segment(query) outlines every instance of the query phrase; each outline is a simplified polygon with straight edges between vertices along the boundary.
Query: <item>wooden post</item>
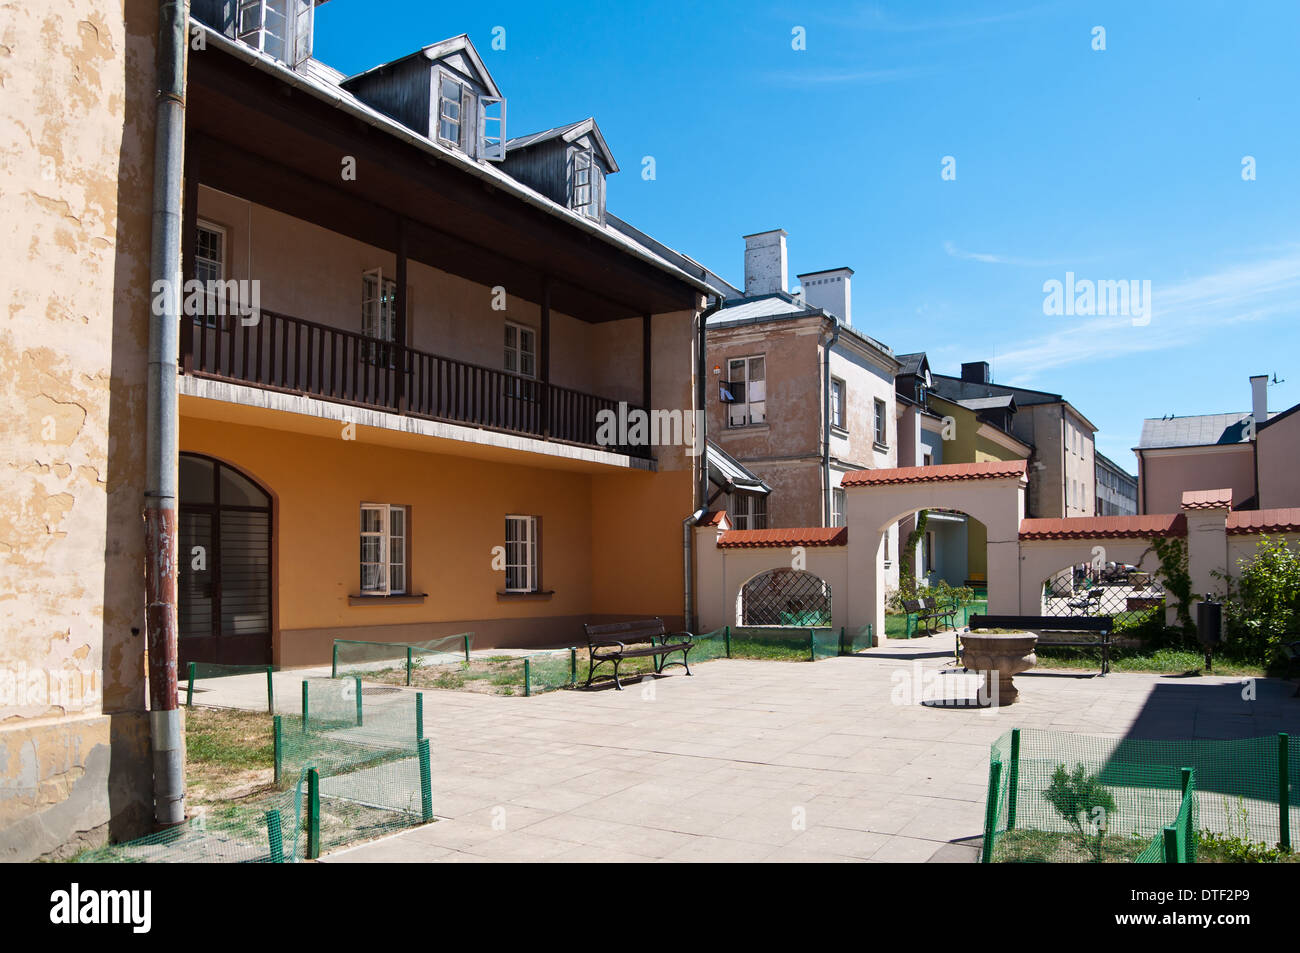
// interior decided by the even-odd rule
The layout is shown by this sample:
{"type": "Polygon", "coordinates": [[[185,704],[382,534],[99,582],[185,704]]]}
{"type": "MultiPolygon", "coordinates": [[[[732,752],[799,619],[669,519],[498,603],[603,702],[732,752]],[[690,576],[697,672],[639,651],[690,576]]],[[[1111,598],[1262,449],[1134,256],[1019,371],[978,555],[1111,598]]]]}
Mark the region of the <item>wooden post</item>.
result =
{"type": "Polygon", "coordinates": [[[551,284],[549,275],[543,273],[541,292],[538,374],[540,382],[540,402],[539,409],[540,417],[538,430],[545,439],[551,436],[550,347],[551,284]]]}
{"type": "Polygon", "coordinates": [[[397,223],[396,292],[394,304],[395,318],[394,339],[396,343],[396,378],[394,395],[397,412],[405,415],[408,405],[408,310],[408,297],[407,293],[408,275],[407,247],[408,243],[406,218],[399,217],[397,223]]]}
{"type": "Polygon", "coordinates": [[[651,407],[652,393],[651,381],[652,377],[652,316],[647,313],[642,316],[642,406],[648,413],[651,407]]]}

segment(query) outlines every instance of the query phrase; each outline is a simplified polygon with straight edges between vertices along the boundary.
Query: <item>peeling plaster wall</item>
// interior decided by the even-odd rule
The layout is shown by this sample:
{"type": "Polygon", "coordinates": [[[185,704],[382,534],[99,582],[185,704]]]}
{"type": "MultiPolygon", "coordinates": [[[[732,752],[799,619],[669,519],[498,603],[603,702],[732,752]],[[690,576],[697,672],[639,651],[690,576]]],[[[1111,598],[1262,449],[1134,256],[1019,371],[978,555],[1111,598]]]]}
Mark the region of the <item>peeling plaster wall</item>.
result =
{"type": "Polygon", "coordinates": [[[0,392],[5,412],[0,419],[0,578],[0,859],[31,859],[108,830],[127,836],[148,819],[151,795],[144,680],[143,633],[143,494],[154,102],[155,5],[137,0],[107,5],[89,0],[67,0],[58,4],[0,3],[0,218],[8,227],[0,278],[9,300],[0,333],[0,392]]]}

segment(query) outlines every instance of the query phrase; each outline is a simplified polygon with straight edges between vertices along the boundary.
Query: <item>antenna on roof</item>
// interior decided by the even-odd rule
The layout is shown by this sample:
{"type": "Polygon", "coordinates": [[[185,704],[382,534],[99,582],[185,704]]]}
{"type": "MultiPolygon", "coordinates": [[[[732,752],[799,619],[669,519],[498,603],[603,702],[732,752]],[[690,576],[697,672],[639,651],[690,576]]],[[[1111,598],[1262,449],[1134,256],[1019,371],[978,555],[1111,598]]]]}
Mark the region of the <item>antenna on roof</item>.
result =
{"type": "Polygon", "coordinates": [[[1271,383],[1275,385],[1282,383],[1285,383],[1285,379],[1279,379],[1276,372],[1275,372],[1272,378],[1271,383]]]}

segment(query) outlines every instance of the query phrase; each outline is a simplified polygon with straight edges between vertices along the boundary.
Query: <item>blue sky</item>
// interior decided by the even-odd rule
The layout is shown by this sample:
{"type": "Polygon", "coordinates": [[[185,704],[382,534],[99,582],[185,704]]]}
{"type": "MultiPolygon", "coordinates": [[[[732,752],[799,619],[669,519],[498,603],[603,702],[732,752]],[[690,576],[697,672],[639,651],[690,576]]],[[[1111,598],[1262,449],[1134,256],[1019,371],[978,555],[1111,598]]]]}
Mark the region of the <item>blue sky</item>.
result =
{"type": "Polygon", "coordinates": [[[1143,417],[1249,410],[1249,375],[1278,374],[1269,407],[1280,411],[1300,401],[1300,2],[1141,2],[869,3],[439,4],[421,0],[334,0],[317,10],[317,56],[351,74],[449,36],[468,32],[509,101],[510,136],[595,115],[623,171],[609,180],[610,210],[740,284],[744,234],[780,226],[789,232],[790,274],[846,265],[854,268],[854,325],[901,352],[926,350],[936,372],[956,374],[961,361],[990,360],[998,381],[1062,393],[1099,428],[1098,448],[1135,472],[1133,453],[1143,417]],[[1044,283],[1069,271],[1079,279],[1151,281],[1153,308],[1149,324],[1116,315],[1044,315],[1044,283]],[[657,178],[643,181],[639,170],[644,156],[655,157],[657,178]],[[945,155],[955,158],[956,179],[940,178],[945,155]],[[493,27],[505,27],[505,50],[492,50],[493,27]],[[1256,179],[1241,177],[1245,156],[1255,157],[1256,179]],[[794,28],[805,29],[806,50],[791,48],[794,28]],[[1096,26],[1105,27],[1105,51],[1093,50],[1096,26]]]}

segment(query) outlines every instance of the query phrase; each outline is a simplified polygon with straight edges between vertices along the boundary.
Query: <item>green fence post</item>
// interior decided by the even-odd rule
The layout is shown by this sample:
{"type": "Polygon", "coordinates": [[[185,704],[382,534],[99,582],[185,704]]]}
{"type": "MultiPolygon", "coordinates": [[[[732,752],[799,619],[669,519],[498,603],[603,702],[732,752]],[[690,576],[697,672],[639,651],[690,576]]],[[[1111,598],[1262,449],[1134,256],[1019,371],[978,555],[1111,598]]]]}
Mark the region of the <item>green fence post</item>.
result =
{"type": "Polygon", "coordinates": [[[283,756],[283,742],[282,717],[276,714],[273,719],[274,764],[274,781],[278,784],[281,780],[283,756]]]}
{"type": "Polygon", "coordinates": [[[872,648],[876,647],[876,644],[874,632],[874,623],[868,623],[867,627],[868,643],[868,648],[872,648]]]}
{"type": "Polygon", "coordinates": [[[465,661],[470,662],[470,634],[467,633],[464,637],[464,647],[465,661]]]}
{"type": "Polygon", "coordinates": [[[845,650],[845,644],[846,628],[845,626],[841,626],[839,638],[839,646],[838,653],[840,656],[847,654],[845,650]]]}
{"type": "Polygon", "coordinates": [[[192,700],[195,677],[196,665],[195,661],[188,663],[188,684],[186,696],[186,707],[192,707],[192,700]]]}
{"type": "Polygon", "coordinates": [[[407,646],[406,651],[406,684],[408,688],[412,683],[413,650],[411,646],[407,646]]]}
{"type": "Polygon", "coordinates": [[[275,712],[274,705],[273,666],[267,666],[267,686],[268,708],[268,713],[274,715],[275,712]]]}
{"type": "Polygon", "coordinates": [[[320,803],[319,774],[317,768],[313,767],[308,769],[308,859],[317,859],[320,855],[320,803]]]}
{"type": "Polygon", "coordinates": [[[421,739],[418,743],[418,750],[421,791],[422,820],[426,823],[432,820],[431,764],[429,739],[421,739]]]}
{"type": "MultiPolygon", "coordinates": [[[[1194,846],[1199,833],[1194,828],[1192,813],[1189,809],[1183,834],[1184,851],[1187,862],[1195,862],[1194,846]]],[[[1181,769],[1184,800],[1194,795],[1195,785],[1194,779],[1195,773],[1193,768],[1185,767],[1181,769]]]]}
{"type": "Polygon", "coordinates": [[[424,738],[423,715],[423,693],[416,693],[416,738],[417,742],[424,738]]]}
{"type": "Polygon", "coordinates": [[[571,687],[576,686],[577,662],[576,661],[576,647],[571,647],[570,651],[571,673],[571,687]]]}
{"type": "Polygon", "coordinates": [[[1010,762],[1008,776],[1009,801],[1007,830],[1015,829],[1016,816],[1021,734],[1021,729],[1012,729],[1010,762]]]}
{"type": "Polygon", "coordinates": [[[724,627],[724,642],[726,657],[731,659],[730,625],[724,627]]]}
{"type": "Polygon", "coordinates": [[[981,863],[991,863],[995,838],[1002,765],[1001,761],[993,760],[990,764],[984,833],[982,848],[981,863]]]}
{"type": "Polygon", "coordinates": [[[815,630],[810,628],[808,631],[809,638],[810,660],[816,662],[816,653],[815,630]]]}
{"type": "Polygon", "coordinates": [[[308,730],[309,710],[309,691],[308,682],[305,678],[302,683],[302,723],[301,728],[304,733],[308,730]]]}
{"type": "Polygon", "coordinates": [[[524,658],[524,696],[529,697],[531,693],[531,675],[530,662],[528,658],[524,658]]]}
{"type": "Polygon", "coordinates": [[[332,654],[332,667],[331,678],[338,678],[338,644],[337,640],[333,643],[332,654]]]}
{"type": "Polygon", "coordinates": [[[1289,737],[1287,733],[1281,731],[1278,736],[1279,796],[1280,844],[1282,850],[1291,850],[1289,819],[1289,737]]]}
{"type": "Polygon", "coordinates": [[[356,676],[354,680],[355,690],[356,722],[357,726],[363,726],[363,704],[362,681],[360,676],[356,676]]]}
{"type": "Polygon", "coordinates": [[[283,863],[283,845],[280,813],[278,809],[272,809],[265,812],[265,819],[268,833],[269,861],[273,863],[283,863]]]}
{"type": "Polygon", "coordinates": [[[1178,833],[1177,828],[1173,825],[1168,825],[1163,829],[1164,863],[1179,863],[1178,839],[1178,833]]]}

